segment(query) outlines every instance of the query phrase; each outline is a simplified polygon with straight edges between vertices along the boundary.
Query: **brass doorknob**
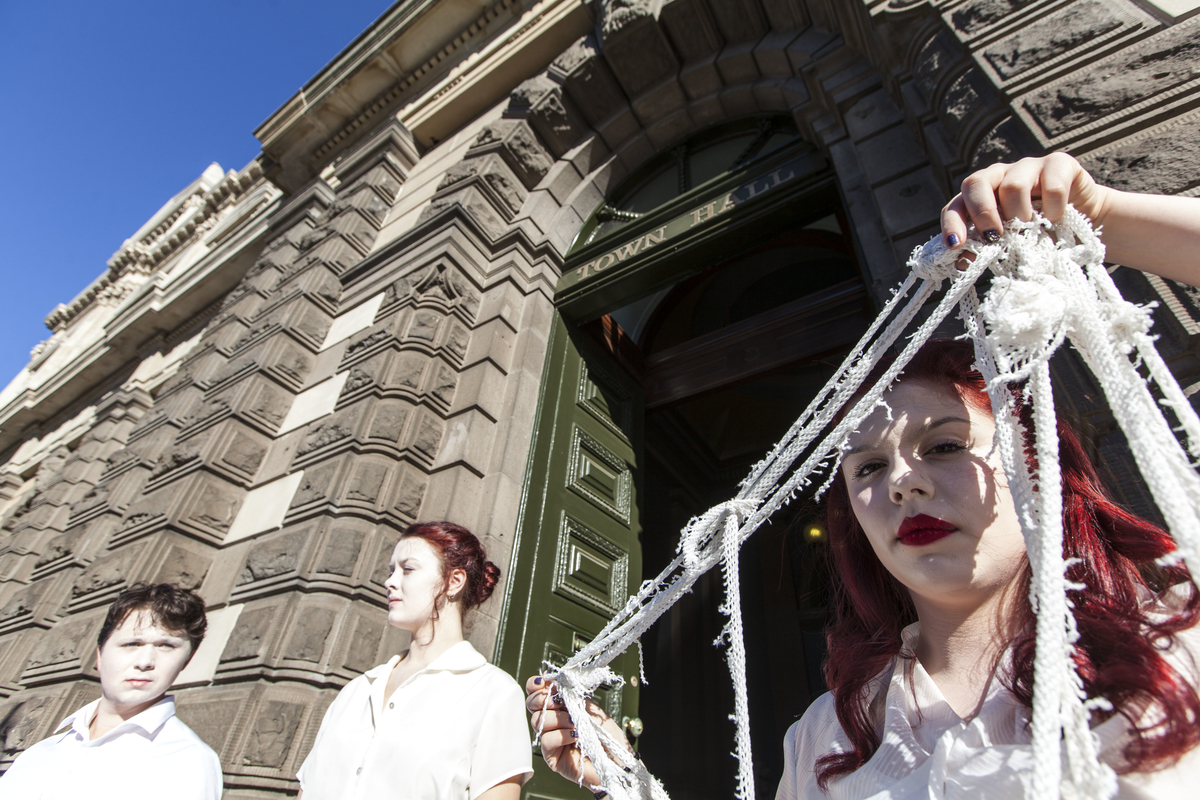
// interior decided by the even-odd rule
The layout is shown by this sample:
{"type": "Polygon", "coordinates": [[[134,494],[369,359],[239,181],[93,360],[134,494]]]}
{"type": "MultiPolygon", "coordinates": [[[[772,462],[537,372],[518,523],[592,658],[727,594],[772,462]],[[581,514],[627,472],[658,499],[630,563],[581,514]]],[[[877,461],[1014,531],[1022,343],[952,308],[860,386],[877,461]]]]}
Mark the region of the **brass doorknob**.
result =
{"type": "Polygon", "coordinates": [[[642,720],[638,717],[623,717],[622,723],[623,727],[630,736],[637,738],[642,735],[644,728],[642,720]]]}

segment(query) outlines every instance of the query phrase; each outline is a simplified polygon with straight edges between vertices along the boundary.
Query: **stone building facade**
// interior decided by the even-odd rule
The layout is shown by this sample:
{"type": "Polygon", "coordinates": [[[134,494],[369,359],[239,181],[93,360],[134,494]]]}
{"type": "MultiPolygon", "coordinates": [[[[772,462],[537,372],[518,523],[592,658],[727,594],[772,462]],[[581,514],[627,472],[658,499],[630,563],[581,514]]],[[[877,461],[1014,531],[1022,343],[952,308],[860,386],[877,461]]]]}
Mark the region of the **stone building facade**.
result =
{"type": "MultiPolygon", "coordinates": [[[[0,768],[99,691],[91,653],[105,605],[130,582],[169,580],[197,589],[209,604],[210,634],[177,688],[180,716],[221,754],[230,799],[286,795],[336,689],[405,645],[385,624],[381,583],[396,529],[416,519],[451,518],[477,532],[505,574],[496,596],[475,616],[469,635],[477,648],[518,677],[586,642],[638,584],[668,561],[681,523],[723,497],[809,398],[900,276],[906,254],[936,231],[939,209],[974,166],[1063,148],[1079,156],[1100,180],[1126,189],[1200,193],[1200,4],[1191,0],[400,0],[256,131],[263,153],[239,172],[212,166],[126,241],[97,280],[46,319],[52,333],[0,397],[0,768]]],[[[602,696],[677,797],[729,797],[733,779],[725,670],[710,644],[720,625],[712,582],[703,584],[644,640],[644,676],[633,652],[617,664],[630,681],[602,696]]],[[[818,511],[801,503],[752,540],[744,565],[759,792],[772,794],[781,733],[820,688],[823,544],[818,511]]],[[[1160,345],[1185,388],[1200,388],[1200,298],[1190,289],[1118,269],[1128,296],[1155,301],[1160,345]]],[[[1080,422],[1127,503],[1148,508],[1090,379],[1067,357],[1058,363],[1063,410],[1080,422]]],[[[586,796],[540,771],[527,797],[586,796]]]]}

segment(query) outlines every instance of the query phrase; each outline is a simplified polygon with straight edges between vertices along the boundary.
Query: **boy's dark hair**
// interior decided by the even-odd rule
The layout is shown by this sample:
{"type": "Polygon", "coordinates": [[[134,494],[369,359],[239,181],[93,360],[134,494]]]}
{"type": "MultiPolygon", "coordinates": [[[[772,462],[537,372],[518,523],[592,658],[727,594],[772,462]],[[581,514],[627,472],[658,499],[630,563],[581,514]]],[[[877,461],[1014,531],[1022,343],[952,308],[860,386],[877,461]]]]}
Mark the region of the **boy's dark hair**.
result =
{"type": "Polygon", "coordinates": [[[138,583],[122,591],[110,607],[98,637],[98,647],[102,648],[114,631],[133,613],[144,610],[149,612],[154,622],[169,631],[182,633],[190,640],[193,654],[198,649],[204,637],[207,626],[204,600],[192,591],[168,583],[152,584],[138,583]]]}

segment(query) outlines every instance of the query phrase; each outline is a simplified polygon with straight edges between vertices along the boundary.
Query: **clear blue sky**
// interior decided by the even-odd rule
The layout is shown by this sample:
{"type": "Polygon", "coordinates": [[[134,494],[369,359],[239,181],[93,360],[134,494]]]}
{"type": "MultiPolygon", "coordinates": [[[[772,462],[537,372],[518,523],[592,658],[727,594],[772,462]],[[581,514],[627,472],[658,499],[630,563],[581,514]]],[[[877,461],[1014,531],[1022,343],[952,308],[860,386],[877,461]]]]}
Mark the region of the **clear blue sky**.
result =
{"type": "Polygon", "coordinates": [[[50,335],[42,320],[60,302],[67,302],[105,270],[108,257],[164,203],[216,161],[225,169],[240,169],[260,152],[252,131],[392,4],[387,0],[204,0],[197,2],[130,0],[0,0],[0,176],[0,274],[3,289],[0,322],[0,388],[27,365],[30,348],[50,335]]]}

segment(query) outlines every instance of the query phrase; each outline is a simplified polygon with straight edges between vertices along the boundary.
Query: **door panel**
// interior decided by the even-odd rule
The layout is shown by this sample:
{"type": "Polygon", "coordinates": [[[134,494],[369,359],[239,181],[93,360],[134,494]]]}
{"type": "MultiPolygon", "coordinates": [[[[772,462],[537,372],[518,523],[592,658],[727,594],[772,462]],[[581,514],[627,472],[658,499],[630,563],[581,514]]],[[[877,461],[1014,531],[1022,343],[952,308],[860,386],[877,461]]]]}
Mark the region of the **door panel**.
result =
{"type": "MultiPolygon", "coordinates": [[[[508,582],[496,663],[522,681],[541,671],[544,660],[558,665],[592,639],[639,586],[642,570],[637,498],[642,454],[643,395],[640,386],[586,337],[558,317],[552,330],[511,573],[508,582]]],[[[637,716],[637,683],[638,655],[634,652],[620,656],[611,666],[628,683],[601,691],[597,699],[616,720],[637,716]]],[[[526,798],[591,798],[591,793],[553,775],[535,754],[535,778],[525,787],[526,798]]]]}

